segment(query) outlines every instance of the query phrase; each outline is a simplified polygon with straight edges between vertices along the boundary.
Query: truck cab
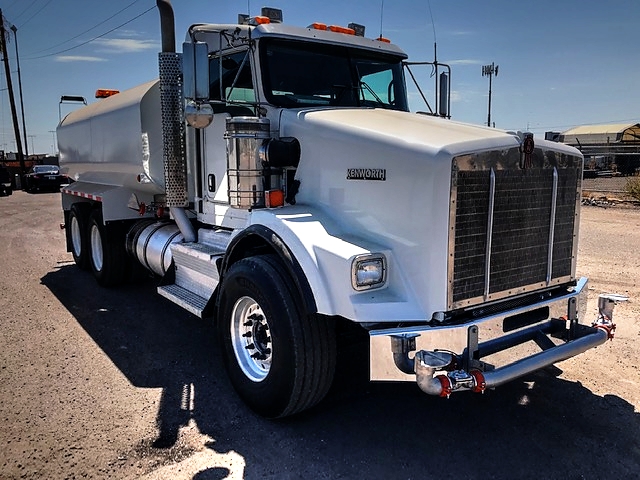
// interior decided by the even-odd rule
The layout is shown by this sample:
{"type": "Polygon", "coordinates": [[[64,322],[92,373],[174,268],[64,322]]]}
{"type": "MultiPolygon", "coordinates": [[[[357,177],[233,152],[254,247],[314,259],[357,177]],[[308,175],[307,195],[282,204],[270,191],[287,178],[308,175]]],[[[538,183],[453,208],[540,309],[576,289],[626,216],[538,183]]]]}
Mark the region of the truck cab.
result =
{"type": "MultiPolygon", "coordinates": [[[[269,137],[278,138],[287,136],[280,127],[283,113],[342,108],[379,108],[407,112],[408,108],[402,61],[407,57],[398,47],[384,41],[357,36],[353,29],[314,24],[307,28],[292,27],[273,22],[264,15],[256,25],[197,25],[190,28],[183,50],[193,57],[186,61],[185,80],[185,95],[188,109],[197,120],[209,115],[209,125],[200,131],[193,130],[186,140],[196,150],[200,147],[204,160],[198,209],[199,218],[206,223],[239,226],[246,220],[246,211],[229,211],[226,145],[224,135],[227,119],[235,117],[259,117],[269,121],[269,137]],[[207,106],[204,114],[202,105],[207,106]]],[[[282,188],[285,197],[293,200],[295,169],[289,168],[270,176],[269,189],[282,188]]]]}

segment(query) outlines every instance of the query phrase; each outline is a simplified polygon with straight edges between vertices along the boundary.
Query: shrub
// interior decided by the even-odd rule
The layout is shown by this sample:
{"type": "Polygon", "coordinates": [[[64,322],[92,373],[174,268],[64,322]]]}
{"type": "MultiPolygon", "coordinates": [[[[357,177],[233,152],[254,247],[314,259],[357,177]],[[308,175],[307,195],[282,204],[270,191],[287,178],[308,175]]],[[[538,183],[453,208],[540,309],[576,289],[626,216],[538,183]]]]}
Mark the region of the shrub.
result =
{"type": "Polygon", "coordinates": [[[625,187],[625,191],[627,194],[635,199],[640,201],[640,176],[633,176],[628,179],[625,187]]]}

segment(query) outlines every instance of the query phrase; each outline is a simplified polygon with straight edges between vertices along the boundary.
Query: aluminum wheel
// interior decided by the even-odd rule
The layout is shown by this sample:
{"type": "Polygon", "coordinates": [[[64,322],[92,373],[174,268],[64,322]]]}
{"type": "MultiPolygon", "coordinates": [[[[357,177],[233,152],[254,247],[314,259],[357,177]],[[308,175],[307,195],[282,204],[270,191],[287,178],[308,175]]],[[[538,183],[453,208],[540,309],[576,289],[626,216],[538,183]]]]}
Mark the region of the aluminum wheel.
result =
{"type": "Polygon", "coordinates": [[[94,268],[98,271],[102,271],[104,258],[103,248],[101,234],[96,224],[92,224],[90,231],[91,253],[91,258],[94,268]]]}
{"type": "Polygon", "coordinates": [[[70,228],[71,240],[73,249],[73,253],[78,257],[82,256],[82,252],[81,229],[79,224],[78,219],[75,215],[71,215],[71,224],[70,228]]]}
{"type": "Polygon", "coordinates": [[[261,382],[266,378],[270,371],[272,359],[272,344],[269,329],[269,325],[260,305],[252,298],[248,296],[243,296],[236,301],[231,316],[231,341],[233,350],[239,366],[245,375],[254,382],[261,382]]]}
{"type": "Polygon", "coordinates": [[[285,417],[310,408],[324,397],[332,383],[336,357],[335,330],[332,317],[323,318],[307,312],[300,297],[294,280],[275,253],[245,257],[233,263],[223,275],[219,293],[219,300],[215,326],[223,353],[223,360],[233,387],[252,410],[268,418],[278,418],[285,417]]]}

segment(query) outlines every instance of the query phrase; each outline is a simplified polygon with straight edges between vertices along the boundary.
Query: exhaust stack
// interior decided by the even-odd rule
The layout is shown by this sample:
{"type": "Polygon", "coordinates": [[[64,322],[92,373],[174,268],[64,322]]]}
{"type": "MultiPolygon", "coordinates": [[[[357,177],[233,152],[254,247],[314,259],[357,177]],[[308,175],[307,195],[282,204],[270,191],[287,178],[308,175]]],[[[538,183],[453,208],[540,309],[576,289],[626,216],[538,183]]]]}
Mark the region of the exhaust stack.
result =
{"type": "Polygon", "coordinates": [[[175,52],[175,39],[174,16],[173,10],[169,0],[157,0],[157,6],[160,14],[161,30],[162,52],[167,53],[175,52]]]}
{"type": "Polygon", "coordinates": [[[173,9],[169,0],[156,0],[161,22],[162,51],[159,55],[159,79],[161,104],[166,204],[171,209],[171,213],[178,224],[186,242],[195,241],[197,237],[191,224],[188,220],[184,208],[188,206],[187,185],[187,173],[184,143],[184,128],[182,102],[182,55],[175,52],[175,34],[173,9]]]}

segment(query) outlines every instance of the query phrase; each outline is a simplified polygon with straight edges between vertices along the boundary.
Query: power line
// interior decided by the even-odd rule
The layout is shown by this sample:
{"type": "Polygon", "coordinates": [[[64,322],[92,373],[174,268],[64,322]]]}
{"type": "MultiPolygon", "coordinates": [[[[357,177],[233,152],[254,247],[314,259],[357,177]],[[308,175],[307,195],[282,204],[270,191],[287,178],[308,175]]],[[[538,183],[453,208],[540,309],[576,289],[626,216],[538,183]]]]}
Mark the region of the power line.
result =
{"type": "Polygon", "coordinates": [[[132,6],[141,0],[135,0],[117,12],[109,17],[86,30],[62,42],[44,49],[33,52],[32,55],[52,50],[81,36],[91,31],[110,20],[132,6]]]}
{"type": "Polygon", "coordinates": [[[77,48],[81,46],[85,45],[105,36],[139,18],[157,7],[155,5],[136,16],[114,28],[106,32],[91,39],[69,48],[56,52],[49,54],[33,57],[27,58],[27,60],[32,60],[44,58],[54,56],[77,48]]]}
{"type": "Polygon", "coordinates": [[[7,9],[7,10],[12,8],[15,4],[19,2],[21,0],[15,0],[12,4],[5,8],[7,9]]]}
{"type": "Polygon", "coordinates": [[[51,3],[52,0],[49,0],[32,15],[24,22],[20,25],[20,29],[44,9],[47,5],[51,3]]]}
{"type": "Polygon", "coordinates": [[[34,0],[29,4],[30,5],[26,8],[20,13],[15,17],[14,16],[14,21],[16,20],[29,10],[37,1],[38,0],[34,0]]]}

